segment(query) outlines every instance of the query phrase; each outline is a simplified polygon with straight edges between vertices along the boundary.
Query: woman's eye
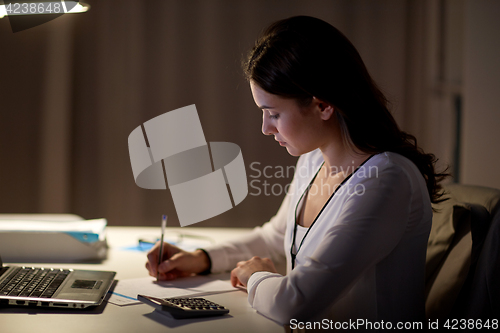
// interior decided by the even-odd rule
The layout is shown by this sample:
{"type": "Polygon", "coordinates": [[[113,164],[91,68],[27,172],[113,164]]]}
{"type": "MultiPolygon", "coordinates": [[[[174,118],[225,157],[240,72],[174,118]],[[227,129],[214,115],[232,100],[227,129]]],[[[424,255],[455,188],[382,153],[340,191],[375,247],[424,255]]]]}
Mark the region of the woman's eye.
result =
{"type": "Polygon", "coordinates": [[[274,119],[278,119],[279,118],[279,114],[277,114],[271,115],[270,113],[269,118],[274,119]]]}

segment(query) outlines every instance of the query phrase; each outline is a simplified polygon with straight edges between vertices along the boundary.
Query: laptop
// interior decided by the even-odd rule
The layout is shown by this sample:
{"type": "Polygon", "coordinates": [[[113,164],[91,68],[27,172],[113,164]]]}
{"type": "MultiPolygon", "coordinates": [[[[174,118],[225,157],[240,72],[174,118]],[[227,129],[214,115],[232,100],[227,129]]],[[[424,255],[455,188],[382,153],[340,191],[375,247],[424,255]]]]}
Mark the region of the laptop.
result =
{"type": "Polygon", "coordinates": [[[83,308],[100,305],[111,286],[116,272],[72,269],[45,268],[41,267],[4,266],[0,256],[0,306],[13,305],[34,307],[83,308]]]}

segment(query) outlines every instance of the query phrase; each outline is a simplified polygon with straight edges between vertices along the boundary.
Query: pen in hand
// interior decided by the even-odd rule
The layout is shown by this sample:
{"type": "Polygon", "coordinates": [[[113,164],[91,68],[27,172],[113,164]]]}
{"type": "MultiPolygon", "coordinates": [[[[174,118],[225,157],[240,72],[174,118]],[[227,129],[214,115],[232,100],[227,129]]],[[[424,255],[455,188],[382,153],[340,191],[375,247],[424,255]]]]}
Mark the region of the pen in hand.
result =
{"type": "Polygon", "coordinates": [[[164,237],[167,220],[167,216],[163,214],[162,219],[161,228],[161,232],[160,247],[158,261],[157,274],[156,278],[158,282],[159,279],[159,267],[162,261],[163,253],[163,249],[164,237]]]}

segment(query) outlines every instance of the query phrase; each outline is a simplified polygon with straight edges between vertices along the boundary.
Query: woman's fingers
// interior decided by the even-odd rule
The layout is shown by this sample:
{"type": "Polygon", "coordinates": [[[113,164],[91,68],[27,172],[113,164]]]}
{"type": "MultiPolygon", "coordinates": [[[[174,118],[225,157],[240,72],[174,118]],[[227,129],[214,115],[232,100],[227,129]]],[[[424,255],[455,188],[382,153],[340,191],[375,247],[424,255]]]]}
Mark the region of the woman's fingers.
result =
{"type": "Polygon", "coordinates": [[[150,261],[146,262],[145,266],[148,271],[149,275],[154,276],[155,276],[152,271],[152,269],[149,263],[149,262],[150,261]]]}
{"type": "MultiPolygon", "coordinates": [[[[171,271],[176,271],[181,272],[186,271],[186,267],[184,267],[183,263],[190,258],[186,258],[187,254],[185,253],[177,253],[168,259],[162,262],[157,268],[159,273],[165,275],[171,271]]],[[[177,275],[179,274],[174,274],[177,275]]]]}
{"type": "Polygon", "coordinates": [[[236,287],[241,285],[241,283],[238,278],[237,274],[238,272],[238,268],[236,268],[231,271],[231,273],[230,280],[233,287],[236,287]]]}
{"type": "MultiPolygon", "coordinates": [[[[160,242],[157,242],[148,253],[147,256],[148,261],[146,266],[151,276],[156,276],[158,271],[159,254],[160,248],[160,242]]],[[[176,247],[171,245],[171,244],[164,242],[163,250],[162,261],[169,258],[176,253],[181,250],[176,247]]]]}
{"type": "Polygon", "coordinates": [[[146,263],[146,267],[148,270],[150,275],[155,276],[156,276],[158,264],[158,252],[156,252],[152,250],[147,254],[147,258],[148,260],[146,263]]]}
{"type": "Polygon", "coordinates": [[[242,286],[246,287],[249,279],[252,274],[259,271],[266,271],[275,273],[276,269],[271,259],[267,258],[254,257],[247,261],[241,261],[236,264],[236,268],[231,271],[231,282],[234,287],[238,286],[242,286]]]}

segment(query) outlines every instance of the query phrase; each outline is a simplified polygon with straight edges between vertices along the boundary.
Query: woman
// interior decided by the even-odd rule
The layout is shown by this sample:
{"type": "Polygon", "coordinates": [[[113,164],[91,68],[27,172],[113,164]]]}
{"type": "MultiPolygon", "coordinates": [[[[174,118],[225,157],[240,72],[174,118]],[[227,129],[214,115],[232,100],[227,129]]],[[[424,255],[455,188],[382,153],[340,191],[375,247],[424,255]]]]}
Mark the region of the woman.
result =
{"type": "Polygon", "coordinates": [[[158,245],[149,253],[147,267],[153,277],[159,269],[161,278],[170,279],[195,273],[218,272],[231,269],[231,284],[247,286],[249,303],[263,315],[282,323],[288,323],[292,319],[303,320],[327,318],[337,320],[357,319],[395,321],[424,320],[424,270],[426,250],[432,215],[431,203],[442,201],[438,183],[445,175],[434,172],[435,157],[418,148],[414,137],[400,130],[387,108],[387,101],[370,77],[356,49],[336,28],[317,18],[299,16],[279,21],[270,26],[257,42],[244,66],[254,100],[263,113],[262,133],[272,136],[294,156],[300,156],[292,184],[276,216],[243,239],[219,246],[189,253],[168,245],[163,262],[158,268],[158,245]],[[285,256],[288,271],[285,276],[278,274],[273,263],[285,256]]]}

